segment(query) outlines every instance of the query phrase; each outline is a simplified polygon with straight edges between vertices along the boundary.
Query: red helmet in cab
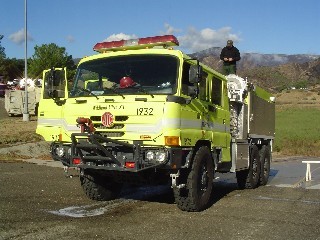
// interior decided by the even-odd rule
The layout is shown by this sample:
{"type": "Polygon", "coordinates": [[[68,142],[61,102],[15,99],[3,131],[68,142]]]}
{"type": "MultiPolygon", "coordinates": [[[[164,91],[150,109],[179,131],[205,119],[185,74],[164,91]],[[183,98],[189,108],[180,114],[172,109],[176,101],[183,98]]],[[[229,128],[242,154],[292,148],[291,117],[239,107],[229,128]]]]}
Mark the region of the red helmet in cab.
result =
{"type": "Polygon", "coordinates": [[[137,84],[131,79],[133,78],[128,77],[124,77],[120,79],[120,88],[124,88],[131,87],[137,84]]]}

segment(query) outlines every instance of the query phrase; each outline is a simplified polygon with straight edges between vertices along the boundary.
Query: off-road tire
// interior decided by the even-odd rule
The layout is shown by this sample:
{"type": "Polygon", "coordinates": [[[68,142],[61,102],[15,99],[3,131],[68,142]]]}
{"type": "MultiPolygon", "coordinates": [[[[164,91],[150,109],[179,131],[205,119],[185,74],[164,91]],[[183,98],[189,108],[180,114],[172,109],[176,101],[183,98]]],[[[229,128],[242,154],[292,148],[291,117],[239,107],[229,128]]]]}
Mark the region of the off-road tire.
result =
{"type": "Polygon", "coordinates": [[[186,179],[186,187],[181,189],[174,189],[174,194],[176,203],[179,209],[186,211],[201,211],[207,208],[210,202],[213,188],[214,169],[212,157],[210,151],[207,146],[203,146],[199,148],[194,157],[191,169],[186,174],[181,176],[183,182],[183,177],[187,178],[186,179]]]}
{"type": "Polygon", "coordinates": [[[253,189],[259,186],[260,178],[261,164],[259,150],[257,146],[253,145],[250,150],[250,165],[248,170],[244,170],[236,172],[236,176],[239,189],[253,189]]]}
{"type": "Polygon", "coordinates": [[[260,176],[260,185],[266,185],[268,181],[269,177],[270,170],[271,154],[271,150],[269,145],[263,145],[261,149],[260,150],[261,171],[260,176]]]}
{"type": "Polygon", "coordinates": [[[117,183],[106,177],[103,177],[97,173],[86,171],[80,178],[81,185],[85,193],[90,199],[100,201],[106,201],[114,199],[118,197],[120,193],[122,188],[122,184],[121,183],[117,183]]]}

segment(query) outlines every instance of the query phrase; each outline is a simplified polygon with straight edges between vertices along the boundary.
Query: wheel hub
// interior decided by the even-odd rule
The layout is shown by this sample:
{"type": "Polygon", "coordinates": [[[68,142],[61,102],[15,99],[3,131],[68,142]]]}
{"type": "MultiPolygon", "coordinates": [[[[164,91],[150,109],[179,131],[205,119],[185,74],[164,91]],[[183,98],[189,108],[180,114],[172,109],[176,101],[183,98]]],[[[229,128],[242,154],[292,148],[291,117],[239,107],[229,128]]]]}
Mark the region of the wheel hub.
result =
{"type": "Polygon", "coordinates": [[[208,173],[206,168],[205,167],[202,169],[201,180],[201,186],[200,186],[202,191],[206,191],[208,184],[208,173]]]}

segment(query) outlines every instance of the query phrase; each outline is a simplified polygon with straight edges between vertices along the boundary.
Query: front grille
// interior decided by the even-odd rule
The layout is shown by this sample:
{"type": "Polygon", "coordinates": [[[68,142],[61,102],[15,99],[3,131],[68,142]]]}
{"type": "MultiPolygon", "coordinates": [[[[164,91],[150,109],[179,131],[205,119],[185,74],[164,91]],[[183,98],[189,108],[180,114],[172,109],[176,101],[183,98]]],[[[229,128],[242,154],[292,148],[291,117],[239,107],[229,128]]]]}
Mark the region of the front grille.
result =
{"type": "Polygon", "coordinates": [[[107,130],[112,129],[122,129],[124,128],[124,124],[115,124],[110,127],[107,127],[101,124],[94,124],[94,127],[97,129],[109,129],[107,130]]]}
{"type": "Polygon", "coordinates": [[[92,116],[89,118],[93,121],[100,121],[101,123],[101,116],[92,116]]]}
{"type": "Polygon", "coordinates": [[[122,137],[124,134],[124,132],[97,132],[96,130],[96,134],[97,133],[104,137],[122,137]]]}
{"type": "Polygon", "coordinates": [[[126,133],[122,132],[112,131],[110,133],[110,130],[119,130],[124,129],[125,125],[125,122],[130,118],[127,116],[114,116],[114,123],[112,126],[108,127],[104,126],[101,121],[101,116],[91,116],[90,119],[92,120],[97,133],[101,134],[101,136],[108,137],[121,137],[126,133]],[[107,130],[107,132],[106,132],[102,130],[107,130]]]}
{"type": "Polygon", "coordinates": [[[120,122],[124,122],[128,120],[130,118],[127,116],[115,116],[115,121],[120,122]]]}
{"type": "MultiPolygon", "coordinates": [[[[128,120],[130,118],[127,116],[115,116],[114,120],[117,122],[124,122],[128,120]]],[[[101,122],[101,116],[91,116],[90,119],[94,122],[101,122]]]]}

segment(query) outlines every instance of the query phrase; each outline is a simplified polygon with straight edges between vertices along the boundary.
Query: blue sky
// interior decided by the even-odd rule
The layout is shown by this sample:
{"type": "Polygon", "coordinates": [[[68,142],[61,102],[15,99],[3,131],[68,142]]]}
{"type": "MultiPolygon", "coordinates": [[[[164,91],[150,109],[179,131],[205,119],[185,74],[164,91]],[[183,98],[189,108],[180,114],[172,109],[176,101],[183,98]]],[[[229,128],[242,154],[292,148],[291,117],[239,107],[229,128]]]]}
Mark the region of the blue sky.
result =
{"type": "MultiPolygon", "coordinates": [[[[293,54],[315,54],[320,55],[320,0],[314,0],[198,0],[90,0],[28,0],[28,57],[34,55],[34,45],[54,43],[61,47],[65,47],[68,54],[78,58],[96,53],[92,49],[95,43],[108,39],[147,37],[165,34],[173,34],[178,37],[180,44],[180,49],[187,53],[191,53],[213,47],[224,47],[227,39],[233,39],[236,47],[242,52],[293,54]]],[[[0,35],[4,35],[1,43],[8,58],[24,58],[24,0],[0,0],[0,35]]]]}

